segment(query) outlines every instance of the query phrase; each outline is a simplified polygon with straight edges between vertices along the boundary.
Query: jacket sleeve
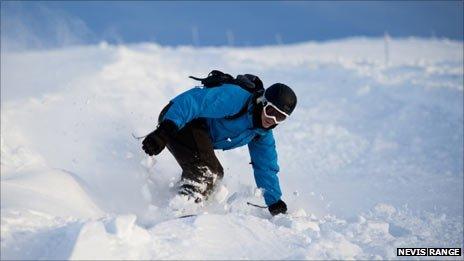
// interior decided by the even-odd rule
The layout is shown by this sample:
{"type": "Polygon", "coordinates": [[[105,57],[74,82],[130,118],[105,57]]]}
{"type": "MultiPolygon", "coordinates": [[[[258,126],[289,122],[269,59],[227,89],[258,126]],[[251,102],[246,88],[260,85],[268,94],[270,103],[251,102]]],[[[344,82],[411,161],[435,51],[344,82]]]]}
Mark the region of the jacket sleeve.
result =
{"type": "Polygon", "coordinates": [[[201,88],[197,87],[189,90],[179,95],[172,100],[172,104],[162,119],[168,119],[174,122],[179,129],[183,128],[187,123],[194,119],[203,117],[208,118],[221,118],[235,114],[239,112],[251,94],[237,85],[226,84],[216,88],[201,88]]]}
{"type": "Polygon", "coordinates": [[[282,194],[280,188],[279,180],[277,175],[279,171],[279,167],[277,161],[277,155],[274,137],[271,130],[268,133],[250,142],[248,146],[253,168],[255,180],[258,188],[264,189],[264,197],[265,201],[268,206],[276,202],[280,199],[282,194]]]}

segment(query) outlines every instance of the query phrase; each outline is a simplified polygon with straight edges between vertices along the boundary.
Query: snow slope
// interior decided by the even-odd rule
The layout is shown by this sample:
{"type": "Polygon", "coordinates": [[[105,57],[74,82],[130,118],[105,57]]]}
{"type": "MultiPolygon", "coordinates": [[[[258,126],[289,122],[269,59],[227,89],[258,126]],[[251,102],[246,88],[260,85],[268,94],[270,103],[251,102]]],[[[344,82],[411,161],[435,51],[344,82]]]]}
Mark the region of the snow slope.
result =
{"type": "Polygon", "coordinates": [[[164,47],[149,43],[125,46],[108,45],[69,47],[65,49],[1,53],[1,259],[396,259],[396,247],[463,247],[463,43],[436,39],[393,39],[389,42],[387,59],[383,39],[353,38],[339,41],[253,48],[220,48],[164,47]],[[272,217],[266,211],[246,205],[246,201],[263,204],[254,183],[246,148],[216,153],[226,169],[221,196],[227,200],[216,199],[204,209],[204,215],[179,219],[169,218],[169,203],[174,194],[171,186],[179,178],[180,170],[172,156],[166,151],[154,158],[147,157],[131,134],[144,135],[154,128],[159,111],[175,95],[196,85],[187,75],[203,76],[214,68],[235,74],[250,73],[260,75],[265,85],[280,81],[293,87],[300,100],[294,115],[275,130],[281,170],[280,178],[285,200],[289,207],[289,215],[272,217]]]}

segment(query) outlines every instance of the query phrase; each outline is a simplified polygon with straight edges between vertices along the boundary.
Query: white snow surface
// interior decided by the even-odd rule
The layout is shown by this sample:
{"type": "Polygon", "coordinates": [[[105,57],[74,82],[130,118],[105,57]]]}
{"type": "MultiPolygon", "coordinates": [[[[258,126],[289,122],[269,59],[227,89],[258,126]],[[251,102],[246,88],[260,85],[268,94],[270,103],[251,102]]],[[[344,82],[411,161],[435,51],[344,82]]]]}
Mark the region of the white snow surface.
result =
{"type": "Polygon", "coordinates": [[[1,259],[396,259],[396,247],[463,247],[463,43],[441,39],[390,39],[387,59],[383,38],[353,38],[329,42],[246,48],[212,47],[208,48],[164,47],[156,44],[75,46],[61,49],[1,53],[1,259]],[[214,68],[234,74],[252,73],[260,76],[266,86],[276,82],[286,83],[297,92],[298,105],[291,117],[274,131],[281,170],[279,174],[284,200],[288,205],[290,214],[273,217],[264,209],[247,206],[246,202],[265,204],[256,189],[247,148],[216,152],[225,169],[225,177],[219,191],[197,216],[174,219],[169,206],[175,194],[173,187],[180,176],[180,168],[167,150],[153,158],[146,156],[132,134],[141,136],[153,131],[159,111],[174,96],[196,85],[187,75],[203,76],[214,68]]]}

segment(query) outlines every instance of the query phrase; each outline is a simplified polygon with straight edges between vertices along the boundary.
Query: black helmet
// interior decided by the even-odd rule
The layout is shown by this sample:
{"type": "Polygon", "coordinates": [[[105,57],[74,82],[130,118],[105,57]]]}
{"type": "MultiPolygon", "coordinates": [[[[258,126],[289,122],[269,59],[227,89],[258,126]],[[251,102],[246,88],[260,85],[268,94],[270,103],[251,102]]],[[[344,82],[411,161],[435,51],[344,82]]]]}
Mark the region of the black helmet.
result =
{"type": "Polygon", "coordinates": [[[270,102],[278,108],[289,115],[290,115],[295,108],[297,103],[297,99],[296,95],[292,89],[286,85],[281,83],[275,83],[265,90],[264,96],[266,100],[270,102]]]}

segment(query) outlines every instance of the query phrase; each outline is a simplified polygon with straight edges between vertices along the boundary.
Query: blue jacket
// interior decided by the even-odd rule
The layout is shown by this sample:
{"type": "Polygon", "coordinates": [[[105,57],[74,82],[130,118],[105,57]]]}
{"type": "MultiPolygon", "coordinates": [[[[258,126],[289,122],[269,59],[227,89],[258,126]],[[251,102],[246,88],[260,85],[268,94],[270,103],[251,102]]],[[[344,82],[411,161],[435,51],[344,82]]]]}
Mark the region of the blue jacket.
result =
{"type": "Polygon", "coordinates": [[[264,190],[264,198],[267,205],[270,205],[278,201],[281,197],[281,193],[278,176],[279,168],[277,161],[277,155],[275,143],[272,130],[267,130],[260,128],[254,128],[253,124],[252,113],[253,105],[251,102],[252,94],[238,86],[231,84],[226,84],[215,88],[203,88],[199,87],[191,89],[179,95],[172,100],[173,103],[164,116],[164,119],[168,119],[174,122],[180,130],[185,124],[196,118],[205,118],[207,122],[214,149],[228,150],[248,144],[249,151],[254,172],[254,175],[257,186],[264,190]],[[247,101],[249,103],[248,111],[249,112],[234,120],[225,119],[226,116],[231,116],[239,112],[247,101]],[[255,138],[258,134],[260,138],[255,138]]]}

